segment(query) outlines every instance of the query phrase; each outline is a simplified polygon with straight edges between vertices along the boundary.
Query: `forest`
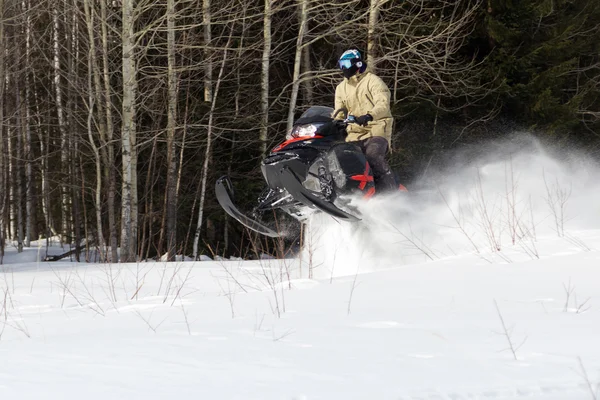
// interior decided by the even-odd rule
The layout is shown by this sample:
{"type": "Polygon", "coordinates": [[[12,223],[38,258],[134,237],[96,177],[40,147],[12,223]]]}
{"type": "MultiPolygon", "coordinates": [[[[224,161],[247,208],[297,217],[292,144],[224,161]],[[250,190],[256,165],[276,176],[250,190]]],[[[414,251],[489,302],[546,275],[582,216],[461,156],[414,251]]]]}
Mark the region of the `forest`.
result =
{"type": "Polygon", "coordinates": [[[578,146],[594,157],[600,156],[600,2],[596,0],[62,0],[0,0],[0,259],[9,245],[20,250],[56,236],[78,261],[124,262],[182,255],[196,259],[202,254],[248,257],[280,246],[252,235],[223,212],[214,196],[214,180],[226,174],[232,177],[241,206],[251,207],[263,187],[259,165],[263,155],[282,139],[296,117],[313,104],[333,107],[334,88],[343,78],[335,63],[345,49],[355,46],[363,50],[370,68],[390,86],[394,125],[390,162],[409,187],[450,150],[524,131],[560,146],[578,146]]]}

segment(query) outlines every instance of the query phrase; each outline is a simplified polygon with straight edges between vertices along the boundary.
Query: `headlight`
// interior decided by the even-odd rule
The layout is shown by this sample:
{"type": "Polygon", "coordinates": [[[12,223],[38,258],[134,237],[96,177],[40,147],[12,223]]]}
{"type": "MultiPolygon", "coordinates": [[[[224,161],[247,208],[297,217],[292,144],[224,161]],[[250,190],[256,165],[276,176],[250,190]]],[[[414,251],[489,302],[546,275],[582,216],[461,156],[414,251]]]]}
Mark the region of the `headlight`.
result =
{"type": "Polygon", "coordinates": [[[308,124],[306,125],[301,125],[295,126],[287,136],[288,139],[294,138],[307,137],[314,137],[317,130],[322,124],[308,124]]]}

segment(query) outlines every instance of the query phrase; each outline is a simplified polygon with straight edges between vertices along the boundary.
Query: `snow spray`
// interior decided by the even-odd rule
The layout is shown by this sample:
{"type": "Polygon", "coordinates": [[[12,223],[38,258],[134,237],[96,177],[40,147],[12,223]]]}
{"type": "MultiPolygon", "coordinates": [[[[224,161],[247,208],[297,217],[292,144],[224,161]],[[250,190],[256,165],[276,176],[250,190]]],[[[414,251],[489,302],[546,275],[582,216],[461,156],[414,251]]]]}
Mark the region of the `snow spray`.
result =
{"type": "Polygon", "coordinates": [[[534,242],[546,236],[572,238],[581,230],[600,228],[600,169],[597,163],[577,150],[559,150],[543,145],[528,133],[519,133],[500,141],[493,141],[449,152],[437,170],[429,170],[426,176],[409,183],[409,192],[377,197],[367,201],[357,200],[363,219],[357,223],[345,223],[323,214],[314,215],[308,223],[302,253],[303,264],[310,263],[315,277],[322,278],[347,275],[403,265],[419,264],[468,253],[481,254],[498,254],[510,247],[533,253],[534,242]]]}

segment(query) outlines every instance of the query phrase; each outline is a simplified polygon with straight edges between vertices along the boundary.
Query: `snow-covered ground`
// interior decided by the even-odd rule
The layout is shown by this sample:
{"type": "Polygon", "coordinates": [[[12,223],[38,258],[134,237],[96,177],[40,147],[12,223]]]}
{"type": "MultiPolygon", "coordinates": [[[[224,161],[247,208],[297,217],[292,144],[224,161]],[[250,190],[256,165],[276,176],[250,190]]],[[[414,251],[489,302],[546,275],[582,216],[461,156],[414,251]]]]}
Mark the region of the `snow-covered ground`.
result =
{"type": "Polygon", "coordinates": [[[472,166],[429,176],[439,183],[404,198],[376,199],[364,206],[367,228],[344,225],[327,218],[313,221],[304,253],[296,259],[249,261],[157,262],[117,265],[96,265],[68,262],[47,263],[39,261],[43,249],[31,248],[20,254],[9,248],[0,276],[0,399],[455,399],[503,399],[600,400],[600,230],[599,173],[594,165],[584,162],[562,164],[540,152],[529,151],[508,159],[475,162],[472,166]]]}

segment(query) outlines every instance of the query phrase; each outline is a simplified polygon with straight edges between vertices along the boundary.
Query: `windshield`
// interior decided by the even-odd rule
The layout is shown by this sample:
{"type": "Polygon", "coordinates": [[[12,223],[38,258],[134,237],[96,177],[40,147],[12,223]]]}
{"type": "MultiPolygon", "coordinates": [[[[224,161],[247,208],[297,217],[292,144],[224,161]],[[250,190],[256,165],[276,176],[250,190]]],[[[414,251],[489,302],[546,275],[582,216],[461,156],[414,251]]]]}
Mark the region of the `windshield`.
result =
{"type": "Polygon", "coordinates": [[[313,118],[317,116],[321,116],[331,118],[333,114],[334,110],[334,109],[330,107],[320,106],[312,106],[301,115],[300,119],[311,118],[313,118]]]}
{"type": "Polygon", "coordinates": [[[332,121],[333,108],[322,106],[312,106],[302,114],[300,118],[296,121],[294,125],[300,125],[320,123],[326,123],[332,121]]]}

